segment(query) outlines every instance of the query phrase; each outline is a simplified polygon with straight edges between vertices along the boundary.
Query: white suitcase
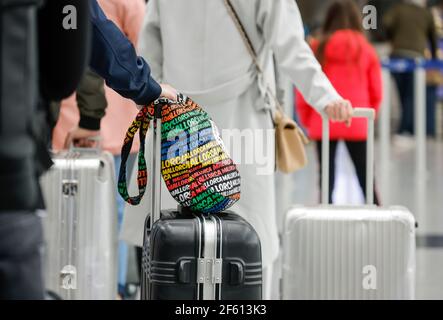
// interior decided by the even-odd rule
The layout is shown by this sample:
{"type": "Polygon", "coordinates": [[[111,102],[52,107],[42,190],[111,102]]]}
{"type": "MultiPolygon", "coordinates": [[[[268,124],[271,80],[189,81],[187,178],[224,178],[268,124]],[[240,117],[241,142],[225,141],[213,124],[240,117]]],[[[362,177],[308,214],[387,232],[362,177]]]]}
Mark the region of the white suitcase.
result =
{"type": "Polygon", "coordinates": [[[371,109],[355,109],[355,117],[368,117],[368,153],[367,184],[368,206],[354,207],[324,205],[328,202],[329,152],[329,121],[323,118],[323,130],[322,171],[325,175],[322,180],[322,205],[317,207],[296,206],[289,210],[286,217],[283,241],[283,261],[282,288],[283,300],[411,300],[415,298],[415,221],[413,215],[403,207],[379,208],[372,206],[373,198],[374,121],[376,113],[371,109]]]}
{"type": "Polygon", "coordinates": [[[117,296],[117,247],[118,239],[117,232],[116,187],[113,158],[111,154],[104,152],[82,150],[65,152],[57,155],[53,159],[55,164],[47,174],[42,177],[41,181],[47,212],[43,222],[46,246],[45,251],[45,282],[47,290],[67,300],[114,300],[117,296]]]}

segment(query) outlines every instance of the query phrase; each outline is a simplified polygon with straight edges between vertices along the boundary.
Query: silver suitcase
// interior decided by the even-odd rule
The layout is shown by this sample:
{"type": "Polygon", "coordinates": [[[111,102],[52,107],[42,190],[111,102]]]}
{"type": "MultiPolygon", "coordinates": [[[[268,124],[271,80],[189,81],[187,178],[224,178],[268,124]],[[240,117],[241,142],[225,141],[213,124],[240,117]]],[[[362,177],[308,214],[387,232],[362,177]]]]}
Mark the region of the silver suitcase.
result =
{"type": "Polygon", "coordinates": [[[42,177],[41,183],[47,210],[47,214],[43,221],[46,245],[45,254],[45,282],[47,290],[58,295],[63,299],[74,300],[114,300],[117,295],[117,238],[116,187],[113,158],[111,154],[104,152],[82,150],[65,152],[57,155],[53,159],[55,164],[49,172],[42,177]]]}
{"type": "Polygon", "coordinates": [[[282,289],[283,299],[312,300],[409,300],[415,298],[415,221],[413,215],[404,207],[378,208],[372,205],[373,201],[374,126],[375,112],[371,109],[355,109],[355,117],[368,117],[368,138],[367,197],[368,205],[360,207],[352,207],[328,205],[329,149],[329,121],[323,116],[323,130],[322,171],[324,175],[322,181],[322,205],[317,207],[295,206],[287,212],[283,243],[283,260],[282,289]]]}

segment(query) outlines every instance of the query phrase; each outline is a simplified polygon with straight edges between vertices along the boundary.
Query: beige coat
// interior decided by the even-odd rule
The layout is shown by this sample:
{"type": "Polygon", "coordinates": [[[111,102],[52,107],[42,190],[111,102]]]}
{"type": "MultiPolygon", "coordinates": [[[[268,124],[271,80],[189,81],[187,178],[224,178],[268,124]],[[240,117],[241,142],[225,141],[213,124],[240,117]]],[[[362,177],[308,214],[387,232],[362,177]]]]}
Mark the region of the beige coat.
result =
{"type": "MultiPolygon", "coordinates": [[[[230,144],[234,159],[238,162],[242,158],[240,169],[242,177],[242,199],[233,209],[253,225],[261,238],[264,268],[271,265],[279,253],[279,241],[276,223],[275,182],[273,171],[263,175],[263,167],[274,169],[274,136],[265,135],[273,126],[271,116],[262,94],[265,82],[275,88],[273,54],[280,71],[288,76],[306,97],[310,104],[320,109],[324,108],[328,103],[340,98],[321,70],[304,38],[303,26],[297,4],[292,0],[237,0],[233,1],[266,71],[266,80],[259,77],[243,42],[224,5],[222,0],[149,0],[147,8],[147,14],[140,41],[142,55],[150,62],[154,77],[172,85],[198,102],[209,112],[220,129],[253,129],[252,139],[242,139],[249,142],[241,145],[242,157],[232,145],[242,140],[238,137],[224,143],[230,144]],[[267,156],[266,166],[258,155],[260,153],[267,156]],[[244,163],[247,157],[254,159],[253,163],[244,163]]],[[[141,246],[143,225],[148,209],[149,199],[145,199],[141,206],[128,208],[122,238],[141,246]]],[[[177,206],[167,192],[163,192],[163,209],[177,206]]],[[[135,174],[130,180],[135,182],[135,174]]],[[[243,131],[245,137],[248,131],[243,131]]]]}

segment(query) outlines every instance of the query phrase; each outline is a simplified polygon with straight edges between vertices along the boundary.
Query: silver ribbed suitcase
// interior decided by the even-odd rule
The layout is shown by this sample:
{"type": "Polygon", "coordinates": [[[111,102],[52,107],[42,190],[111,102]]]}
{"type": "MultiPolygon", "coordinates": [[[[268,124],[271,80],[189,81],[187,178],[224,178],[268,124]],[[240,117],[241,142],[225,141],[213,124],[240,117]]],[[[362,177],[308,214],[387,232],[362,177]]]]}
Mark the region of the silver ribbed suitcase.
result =
{"type": "Polygon", "coordinates": [[[116,194],[116,187],[113,158],[111,154],[90,150],[62,152],[54,157],[54,166],[41,180],[44,197],[47,210],[47,214],[43,221],[46,245],[45,254],[45,284],[48,291],[55,293],[64,299],[73,300],[114,300],[117,295],[117,217],[115,200],[116,194]]]}
{"type": "Polygon", "coordinates": [[[355,117],[368,117],[368,140],[367,197],[368,205],[360,207],[353,207],[325,205],[328,201],[329,151],[329,123],[324,116],[323,129],[322,171],[324,175],[322,181],[322,200],[324,205],[316,207],[296,206],[289,210],[286,217],[283,245],[283,270],[282,289],[283,299],[312,300],[409,300],[415,298],[415,221],[413,215],[404,207],[378,208],[372,205],[373,201],[374,120],[375,112],[370,109],[355,109],[355,117]]]}

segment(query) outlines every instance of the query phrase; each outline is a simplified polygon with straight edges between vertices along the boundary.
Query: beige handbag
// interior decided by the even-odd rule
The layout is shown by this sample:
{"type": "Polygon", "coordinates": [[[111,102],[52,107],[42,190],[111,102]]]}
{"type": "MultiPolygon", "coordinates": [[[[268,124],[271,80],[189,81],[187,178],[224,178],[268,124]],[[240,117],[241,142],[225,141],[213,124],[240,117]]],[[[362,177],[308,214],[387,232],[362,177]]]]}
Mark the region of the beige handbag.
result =
{"type": "MultiPolygon", "coordinates": [[[[285,114],[280,103],[268,85],[267,90],[267,95],[274,100],[276,105],[276,110],[273,118],[276,132],[276,161],[277,169],[284,173],[292,173],[304,168],[308,163],[305,147],[309,142],[308,139],[296,122],[285,114]]],[[[230,0],[223,0],[227,9],[237,28],[255,64],[259,74],[263,75],[263,71],[258,60],[257,55],[243,25],[242,24],[238,15],[230,0]]]]}
{"type": "Polygon", "coordinates": [[[276,111],[274,118],[276,133],[276,154],[277,168],[284,173],[292,173],[304,168],[308,163],[305,147],[309,142],[308,138],[294,120],[290,118],[280,109],[276,111]]]}

